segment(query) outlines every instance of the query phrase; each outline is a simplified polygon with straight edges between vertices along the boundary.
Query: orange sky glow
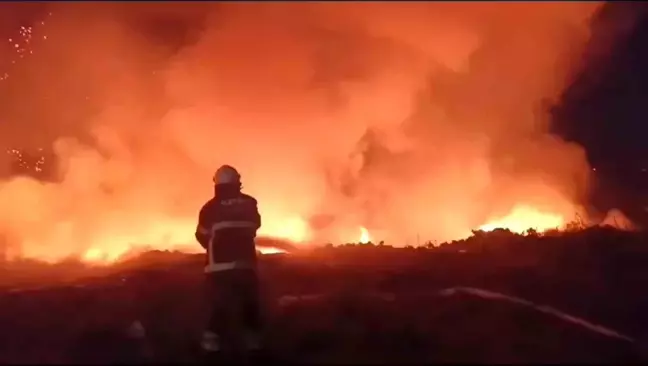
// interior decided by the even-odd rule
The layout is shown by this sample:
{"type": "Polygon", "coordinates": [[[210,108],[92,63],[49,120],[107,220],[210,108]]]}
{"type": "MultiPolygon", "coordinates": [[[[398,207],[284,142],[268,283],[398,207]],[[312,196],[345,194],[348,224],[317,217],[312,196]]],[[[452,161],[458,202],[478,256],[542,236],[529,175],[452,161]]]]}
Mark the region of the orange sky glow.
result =
{"type": "MultiPolygon", "coordinates": [[[[600,2],[474,3],[395,2],[365,3],[139,3],[77,3],[52,4],[47,20],[31,27],[29,49],[0,85],[1,118],[0,139],[4,145],[30,149],[51,144],[59,162],[54,183],[21,176],[0,180],[0,231],[6,254],[55,261],[74,255],[90,261],[112,261],[133,250],[145,248],[203,251],[193,238],[199,208],[212,194],[211,177],[221,163],[239,168],[245,191],[257,198],[264,223],[258,235],[287,239],[303,246],[324,243],[379,241],[398,246],[420,239],[442,241],[469,237],[472,230],[505,227],[520,233],[530,228],[540,231],[560,227],[585,212],[580,205],[587,192],[590,171],[583,148],[550,135],[547,107],[557,100],[578,67],[578,54],[589,38],[587,23],[600,2]]],[[[16,52],[9,42],[1,52],[16,52]]]]}

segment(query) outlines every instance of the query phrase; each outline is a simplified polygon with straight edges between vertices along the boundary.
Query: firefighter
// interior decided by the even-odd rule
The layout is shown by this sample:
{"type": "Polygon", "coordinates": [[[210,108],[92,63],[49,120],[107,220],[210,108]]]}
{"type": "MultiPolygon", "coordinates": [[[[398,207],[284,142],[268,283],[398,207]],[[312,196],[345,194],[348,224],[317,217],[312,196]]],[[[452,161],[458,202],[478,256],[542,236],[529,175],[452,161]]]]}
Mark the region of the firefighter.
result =
{"type": "Polygon", "coordinates": [[[195,236],[197,240],[207,251],[207,263],[205,270],[208,299],[211,307],[211,316],[203,336],[202,345],[203,350],[211,354],[221,351],[222,339],[238,331],[232,329],[231,321],[235,316],[242,329],[242,336],[248,351],[255,351],[260,348],[261,336],[261,320],[258,281],[256,266],[256,255],[255,240],[257,229],[262,225],[256,199],[241,192],[242,186],[239,174],[236,169],[228,165],[223,165],[216,172],[213,178],[214,186],[214,197],[205,204],[200,211],[198,224],[195,236]]]}

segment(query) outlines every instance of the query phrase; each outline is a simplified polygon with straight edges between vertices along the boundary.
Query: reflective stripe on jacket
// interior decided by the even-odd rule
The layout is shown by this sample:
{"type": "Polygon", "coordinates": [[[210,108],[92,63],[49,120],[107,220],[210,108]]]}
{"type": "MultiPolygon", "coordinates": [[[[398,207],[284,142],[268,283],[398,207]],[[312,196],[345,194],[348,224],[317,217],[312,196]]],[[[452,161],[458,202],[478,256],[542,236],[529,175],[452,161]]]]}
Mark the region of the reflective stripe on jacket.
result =
{"type": "Polygon", "coordinates": [[[196,237],[206,250],[208,259],[205,272],[228,270],[238,268],[254,268],[256,261],[256,250],[254,240],[256,236],[256,232],[261,223],[256,201],[253,197],[240,193],[225,195],[226,194],[217,195],[204,205],[200,212],[198,225],[196,231],[196,237]]]}

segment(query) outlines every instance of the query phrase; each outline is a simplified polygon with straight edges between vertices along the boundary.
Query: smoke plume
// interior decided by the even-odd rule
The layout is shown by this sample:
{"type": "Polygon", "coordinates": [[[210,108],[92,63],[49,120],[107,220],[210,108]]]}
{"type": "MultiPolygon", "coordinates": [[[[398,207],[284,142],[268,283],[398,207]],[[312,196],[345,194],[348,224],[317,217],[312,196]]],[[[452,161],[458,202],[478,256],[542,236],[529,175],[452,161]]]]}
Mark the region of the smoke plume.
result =
{"type": "Polygon", "coordinates": [[[241,171],[245,190],[258,198],[264,224],[261,234],[308,242],[356,240],[361,226],[368,228],[373,237],[401,245],[427,239],[448,240],[470,235],[470,230],[509,216],[532,227],[545,219],[559,224],[572,218],[586,192],[589,170],[583,149],[549,134],[547,108],[558,99],[579,64],[578,56],[589,38],[588,21],[600,4],[591,2],[503,3],[181,3],[170,4],[82,3],[51,3],[43,22],[35,22],[27,45],[6,44],[2,53],[13,56],[20,47],[26,49],[0,85],[1,143],[12,148],[53,150],[57,157],[51,181],[15,176],[0,183],[0,228],[16,254],[54,260],[72,254],[99,256],[144,244],[166,249],[181,244],[192,245],[198,209],[211,196],[211,175],[220,164],[231,164],[241,171]]]}

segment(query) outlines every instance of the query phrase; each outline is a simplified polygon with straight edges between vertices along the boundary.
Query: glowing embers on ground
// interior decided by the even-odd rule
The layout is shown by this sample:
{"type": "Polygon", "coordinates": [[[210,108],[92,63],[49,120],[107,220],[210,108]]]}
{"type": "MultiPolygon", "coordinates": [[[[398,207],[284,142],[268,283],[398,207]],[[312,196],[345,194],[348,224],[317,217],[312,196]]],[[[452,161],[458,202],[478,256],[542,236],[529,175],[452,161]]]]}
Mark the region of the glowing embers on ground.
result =
{"type": "Polygon", "coordinates": [[[565,221],[564,217],[558,214],[544,212],[529,206],[520,205],[515,207],[509,214],[501,218],[492,221],[479,227],[479,230],[486,231],[491,231],[499,228],[503,229],[507,229],[514,233],[523,234],[530,229],[532,229],[538,232],[542,232],[554,229],[559,229],[565,225],[565,221]]]}

